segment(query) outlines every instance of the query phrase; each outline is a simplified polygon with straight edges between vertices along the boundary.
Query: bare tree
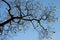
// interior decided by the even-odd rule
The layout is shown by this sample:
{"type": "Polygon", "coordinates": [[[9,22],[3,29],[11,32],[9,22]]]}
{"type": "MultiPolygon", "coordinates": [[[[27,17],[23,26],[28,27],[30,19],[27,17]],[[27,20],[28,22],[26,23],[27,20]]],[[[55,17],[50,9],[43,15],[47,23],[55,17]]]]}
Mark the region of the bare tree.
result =
{"type": "Polygon", "coordinates": [[[55,14],[56,8],[56,6],[51,5],[46,7],[45,5],[45,7],[39,2],[35,0],[11,0],[13,1],[7,0],[0,0],[0,4],[1,2],[0,6],[1,4],[0,8],[3,8],[4,12],[5,13],[2,13],[3,11],[0,13],[0,37],[1,35],[0,40],[6,40],[2,38],[9,36],[8,35],[10,34],[8,33],[13,33],[11,34],[16,33],[19,31],[23,31],[21,30],[26,31],[27,28],[28,30],[28,27],[26,26],[31,25],[32,25],[34,29],[38,32],[40,36],[39,35],[40,39],[41,40],[52,39],[52,35],[56,32],[52,29],[55,29],[51,27],[50,24],[51,24],[57,20],[59,18],[56,18],[54,12],[55,14]],[[3,6],[6,5],[6,7],[3,6]],[[2,5],[3,4],[5,5],[2,5]]]}

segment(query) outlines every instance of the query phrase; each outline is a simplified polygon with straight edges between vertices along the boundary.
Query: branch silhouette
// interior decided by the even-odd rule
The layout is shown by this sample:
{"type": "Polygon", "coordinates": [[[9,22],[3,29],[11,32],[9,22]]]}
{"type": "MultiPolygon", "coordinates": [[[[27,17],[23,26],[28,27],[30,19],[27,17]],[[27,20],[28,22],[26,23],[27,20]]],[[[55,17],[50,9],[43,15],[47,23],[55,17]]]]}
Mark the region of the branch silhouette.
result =
{"type": "MultiPolygon", "coordinates": [[[[10,18],[5,20],[4,22],[0,23],[0,34],[2,36],[2,35],[8,35],[9,32],[11,32],[11,33],[16,33],[17,31],[19,31],[19,30],[21,31],[21,30],[24,30],[25,31],[24,28],[25,27],[27,22],[31,23],[34,29],[38,32],[41,40],[43,39],[46,38],[46,39],[51,38],[52,33],[55,33],[55,31],[54,30],[51,31],[52,28],[50,28],[50,26],[48,24],[52,22],[55,22],[57,18],[55,17],[54,13],[56,10],[54,8],[55,8],[55,6],[54,7],[52,6],[52,7],[45,7],[43,8],[42,5],[40,4],[40,2],[37,2],[36,1],[34,2],[30,0],[30,1],[28,0],[28,1],[23,1],[22,3],[21,1],[18,0],[17,1],[16,0],[13,2],[13,4],[12,4],[12,1],[11,4],[9,3],[10,1],[9,2],[5,0],[0,0],[7,4],[8,6],[10,8],[7,10],[8,11],[8,14],[10,18]],[[4,29],[6,25],[6,27],[9,27],[7,29],[4,29]],[[22,25],[22,28],[18,28],[21,27],[20,25],[22,25]],[[23,3],[25,4],[23,5],[23,3]],[[14,8],[16,8],[16,10],[14,8]],[[16,16],[18,14],[18,16],[16,16]],[[46,23],[43,23],[46,22],[46,23]],[[11,5],[13,5],[11,6],[11,5]],[[21,7],[21,6],[23,6],[21,7]],[[16,12],[14,13],[14,12],[16,12]],[[13,22],[15,22],[13,23],[13,22]],[[13,6],[13,7],[12,7],[13,6]],[[12,11],[13,11],[13,12],[12,11]],[[17,11],[18,11],[18,12],[17,11]],[[12,12],[12,13],[11,13],[12,12]],[[47,25],[47,26],[46,25],[47,25]],[[46,27],[45,26],[46,26],[46,27]],[[22,28],[23,28],[23,29],[22,28]],[[5,33],[6,32],[6,33],[5,33]]],[[[30,25],[30,24],[27,24],[27,25],[30,25]]],[[[9,17],[7,16],[7,18],[9,17]]],[[[5,40],[3,39],[3,40],[5,40]]],[[[7,14],[6,14],[7,15],[7,14]]],[[[27,27],[26,27],[27,28],[27,27]]]]}

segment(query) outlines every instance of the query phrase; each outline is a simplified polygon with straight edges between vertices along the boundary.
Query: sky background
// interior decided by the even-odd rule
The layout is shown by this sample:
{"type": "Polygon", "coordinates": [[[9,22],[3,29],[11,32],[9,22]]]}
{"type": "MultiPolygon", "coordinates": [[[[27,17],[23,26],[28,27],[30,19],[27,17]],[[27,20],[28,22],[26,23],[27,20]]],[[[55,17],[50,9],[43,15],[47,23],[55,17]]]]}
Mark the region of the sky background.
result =
{"type": "MultiPolygon", "coordinates": [[[[18,33],[13,35],[10,39],[12,40],[39,40],[39,36],[38,32],[33,29],[31,25],[30,24],[31,27],[27,30],[24,32],[18,32],[18,33]],[[12,38],[13,39],[11,39],[11,38],[12,38]]],[[[54,26],[56,28],[56,32],[54,38],[53,36],[53,40],[60,40],[60,26],[59,28],[60,24],[60,0],[38,0],[44,5],[48,5],[54,3],[57,7],[57,11],[55,13],[58,18],[58,22],[55,23],[54,26]]],[[[3,15],[5,11],[4,12],[2,8],[3,13],[2,11],[3,15]]],[[[1,7],[0,9],[1,11],[1,7]]]]}
{"type": "Polygon", "coordinates": [[[42,4],[48,5],[49,2],[50,4],[53,3],[57,6],[57,9],[55,13],[58,18],[58,22],[53,26],[56,28],[56,32],[54,38],[53,36],[53,40],[60,40],[60,0],[39,0],[44,3],[42,4]]]}

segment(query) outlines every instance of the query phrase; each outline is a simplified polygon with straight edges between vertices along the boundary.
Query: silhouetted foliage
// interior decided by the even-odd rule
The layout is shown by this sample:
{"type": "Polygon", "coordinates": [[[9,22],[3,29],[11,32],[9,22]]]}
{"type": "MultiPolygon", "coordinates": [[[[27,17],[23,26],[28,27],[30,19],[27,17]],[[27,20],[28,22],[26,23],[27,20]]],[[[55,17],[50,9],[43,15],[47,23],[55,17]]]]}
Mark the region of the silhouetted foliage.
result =
{"type": "Polygon", "coordinates": [[[6,40],[9,35],[9,33],[14,34],[12,33],[16,33],[20,31],[26,31],[26,29],[30,28],[28,26],[32,24],[33,28],[38,32],[40,36],[39,35],[40,39],[40,40],[51,39],[52,39],[52,35],[55,33],[54,28],[53,28],[49,25],[51,24],[57,20],[59,18],[56,18],[54,12],[55,14],[56,8],[57,7],[53,5],[47,6],[43,7],[45,6],[42,6],[42,4],[36,0],[11,0],[13,1],[7,0],[0,0],[0,6],[1,4],[0,9],[1,12],[0,13],[0,37],[1,35],[0,40],[6,40]],[[1,10],[3,7],[4,12],[2,11],[1,10]],[[6,39],[2,39],[5,37],[6,37],[6,39]],[[6,5],[6,7],[3,6],[6,5]]]}

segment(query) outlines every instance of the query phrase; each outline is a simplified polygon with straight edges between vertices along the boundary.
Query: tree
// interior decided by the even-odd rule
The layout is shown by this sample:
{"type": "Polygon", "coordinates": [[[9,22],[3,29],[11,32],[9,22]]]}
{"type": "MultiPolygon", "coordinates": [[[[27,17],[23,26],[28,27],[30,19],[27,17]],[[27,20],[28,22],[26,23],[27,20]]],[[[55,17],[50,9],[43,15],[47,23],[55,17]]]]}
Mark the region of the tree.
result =
{"type": "MultiPolygon", "coordinates": [[[[0,13],[0,37],[1,35],[0,39],[2,40],[6,40],[2,38],[9,36],[8,35],[10,34],[8,33],[13,33],[11,34],[16,33],[19,31],[27,31],[25,30],[29,28],[27,26],[32,24],[33,28],[38,32],[40,36],[40,40],[51,39],[52,39],[52,36],[55,32],[51,26],[49,25],[55,22],[58,18],[54,16],[56,15],[54,14],[56,10],[56,6],[52,5],[53,6],[46,6],[48,7],[44,6],[46,7],[42,6],[42,4],[41,3],[35,0],[16,0],[12,1],[4,0],[0,0],[1,5],[0,3],[2,9],[3,7],[4,9],[3,8],[4,12],[5,13],[1,12],[0,13]],[[3,6],[6,5],[6,7],[3,6]],[[5,5],[2,5],[3,4],[5,5]],[[28,23],[30,24],[27,24],[28,23]]],[[[0,10],[1,10],[1,9],[0,8],[0,10]]]]}

